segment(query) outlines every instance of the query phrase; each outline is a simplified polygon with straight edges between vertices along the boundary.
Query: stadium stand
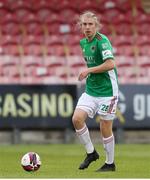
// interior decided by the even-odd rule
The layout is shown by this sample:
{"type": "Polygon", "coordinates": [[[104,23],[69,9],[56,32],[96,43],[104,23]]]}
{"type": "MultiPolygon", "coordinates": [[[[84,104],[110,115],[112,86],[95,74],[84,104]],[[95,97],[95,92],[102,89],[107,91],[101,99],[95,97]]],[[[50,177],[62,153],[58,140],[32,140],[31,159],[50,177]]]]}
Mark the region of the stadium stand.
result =
{"type": "Polygon", "coordinates": [[[120,82],[123,84],[128,83],[149,83],[148,76],[150,76],[148,58],[150,55],[149,46],[150,48],[150,42],[149,38],[150,32],[149,26],[150,22],[150,15],[148,9],[149,6],[144,2],[147,0],[93,0],[95,1],[85,0],[83,4],[79,0],[75,0],[73,4],[68,0],[63,0],[59,3],[58,0],[38,0],[38,4],[36,0],[25,1],[23,0],[17,0],[14,4],[14,0],[0,0],[0,81],[1,84],[12,83],[39,83],[43,84],[48,83],[72,83],[73,81],[77,84],[77,76],[80,70],[84,68],[84,62],[79,45],[79,42],[81,37],[76,25],[78,14],[86,10],[91,10],[96,12],[100,18],[103,25],[101,31],[109,37],[113,45],[117,63],[120,82]],[[78,65],[75,65],[77,61],[79,61],[78,65]],[[56,64],[57,68],[53,68],[56,64]]]}

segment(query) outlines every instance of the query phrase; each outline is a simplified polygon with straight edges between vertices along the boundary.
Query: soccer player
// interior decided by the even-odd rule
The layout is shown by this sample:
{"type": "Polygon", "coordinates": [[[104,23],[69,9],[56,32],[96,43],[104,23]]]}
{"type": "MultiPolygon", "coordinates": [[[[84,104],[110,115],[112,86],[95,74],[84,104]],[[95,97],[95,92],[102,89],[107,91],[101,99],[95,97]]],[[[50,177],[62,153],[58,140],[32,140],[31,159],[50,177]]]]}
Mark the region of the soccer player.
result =
{"type": "Polygon", "coordinates": [[[85,60],[88,67],[80,73],[78,78],[79,82],[86,78],[86,87],[84,92],[79,99],[74,112],[72,119],[73,124],[77,135],[84,146],[86,151],[87,155],[84,161],[80,164],[79,169],[83,170],[89,166],[93,161],[99,160],[99,155],[94,147],[90,137],[88,128],[85,122],[88,117],[93,118],[96,113],[100,116],[100,132],[102,136],[103,144],[106,155],[106,159],[104,165],[96,171],[115,171],[116,167],[114,161],[114,145],[115,147],[114,136],[112,131],[113,119],[115,118],[115,114],[118,100],[118,88],[117,73],[111,44],[107,37],[99,32],[100,27],[100,23],[97,16],[92,12],[88,11],[80,15],[78,24],[85,38],[81,39],[80,44],[83,54],[85,60]]]}

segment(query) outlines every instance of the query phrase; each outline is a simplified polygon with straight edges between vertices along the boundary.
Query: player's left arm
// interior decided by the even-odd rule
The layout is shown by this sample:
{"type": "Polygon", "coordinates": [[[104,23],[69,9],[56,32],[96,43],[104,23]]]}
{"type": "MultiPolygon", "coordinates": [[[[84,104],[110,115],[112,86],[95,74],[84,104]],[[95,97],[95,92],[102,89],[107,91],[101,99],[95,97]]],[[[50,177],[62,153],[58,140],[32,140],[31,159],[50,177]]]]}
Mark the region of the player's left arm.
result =
{"type": "Polygon", "coordinates": [[[78,78],[80,80],[78,81],[82,81],[85,77],[86,78],[88,74],[93,73],[101,73],[114,69],[115,65],[115,61],[112,59],[106,59],[103,64],[94,67],[88,68],[81,72],[78,78]]]}
{"type": "Polygon", "coordinates": [[[89,73],[101,73],[114,69],[116,65],[115,64],[113,53],[112,47],[110,41],[106,38],[101,39],[103,40],[98,41],[98,45],[99,51],[103,60],[103,63],[102,64],[95,67],[89,68],[89,73]]]}
{"type": "Polygon", "coordinates": [[[88,73],[101,73],[111,70],[115,68],[115,61],[111,59],[106,59],[108,60],[104,60],[106,61],[102,64],[98,66],[94,67],[88,69],[88,73]]]}

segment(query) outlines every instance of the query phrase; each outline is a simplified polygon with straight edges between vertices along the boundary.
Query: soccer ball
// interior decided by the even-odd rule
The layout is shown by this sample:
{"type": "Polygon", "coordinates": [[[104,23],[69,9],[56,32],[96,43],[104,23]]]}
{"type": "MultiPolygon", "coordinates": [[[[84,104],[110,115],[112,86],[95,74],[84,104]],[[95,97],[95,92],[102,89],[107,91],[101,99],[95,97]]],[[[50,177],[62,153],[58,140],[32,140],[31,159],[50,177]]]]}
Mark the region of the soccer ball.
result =
{"type": "Polygon", "coordinates": [[[40,156],[36,153],[34,152],[29,152],[27,153],[23,156],[21,160],[21,164],[24,170],[29,171],[36,171],[40,168],[41,164],[40,156]]]}

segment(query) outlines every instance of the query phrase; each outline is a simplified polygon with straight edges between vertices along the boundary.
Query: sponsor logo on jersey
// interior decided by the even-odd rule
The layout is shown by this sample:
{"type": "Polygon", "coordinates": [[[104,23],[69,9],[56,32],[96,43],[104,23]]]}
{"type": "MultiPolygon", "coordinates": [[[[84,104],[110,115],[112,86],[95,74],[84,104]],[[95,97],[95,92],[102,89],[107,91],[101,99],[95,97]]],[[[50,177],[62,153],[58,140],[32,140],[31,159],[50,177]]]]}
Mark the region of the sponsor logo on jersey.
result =
{"type": "Polygon", "coordinates": [[[102,54],[104,58],[108,56],[112,56],[112,52],[109,50],[106,50],[102,51],[102,54]]]}
{"type": "Polygon", "coordinates": [[[95,63],[95,61],[94,56],[84,56],[84,58],[87,63],[87,64],[91,64],[95,63]]]}

